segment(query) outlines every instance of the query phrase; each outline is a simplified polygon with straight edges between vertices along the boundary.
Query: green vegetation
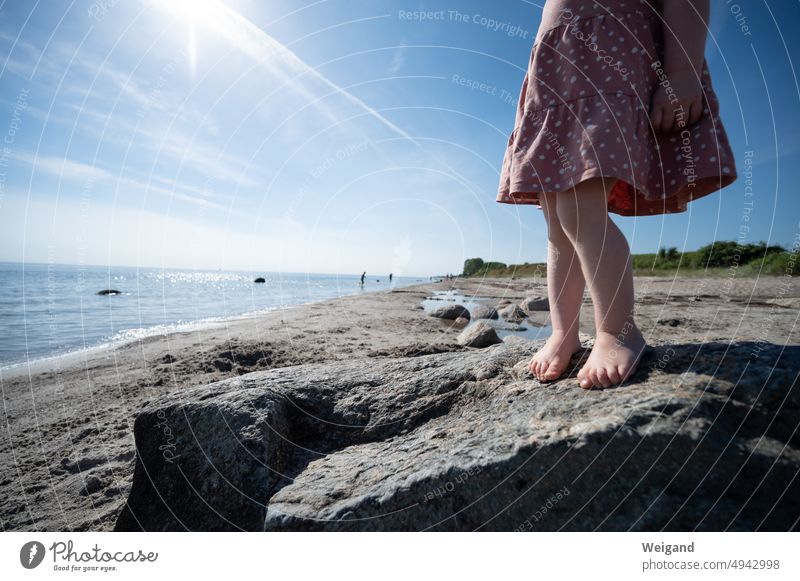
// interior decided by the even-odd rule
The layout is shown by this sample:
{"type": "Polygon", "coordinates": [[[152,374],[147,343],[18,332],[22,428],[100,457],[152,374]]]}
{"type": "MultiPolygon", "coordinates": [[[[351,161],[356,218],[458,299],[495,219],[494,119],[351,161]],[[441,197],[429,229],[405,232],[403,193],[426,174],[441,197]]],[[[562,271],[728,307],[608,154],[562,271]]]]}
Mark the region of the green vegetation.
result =
{"type": "MultiPolygon", "coordinates": [[[[796,262],[797,256],[778,245],[768,245],[764,242],[742,245],[734,241],[722,241],[706,245],[694,251],[681,252],[676,248],[661,248],[657,253],[632,255],[634,276],[726,276],[734,273],[738,276],[756,276],[793,274],[797,268],[796,262]]],[[[480,257],[465,260],[463,276],[516,277],[541,277],[546,275],[546,263],[526,263],[519,265],[508,265],[498,262],[484,262],[480,257]]]]}
{"type": "Polygon", "coordinates": [[[480,258],[472,258],[465,261],[463,272],[461,276],[470,277],[468,276],[479,277],[487,276],[496,277],[521,277],[532,278],[537,276],[541,277],[545,275],[546,267],[544,263],[525,263],[521,265],[509,265],[499,262],[485,262],[480,258]]]}
{"type": "Polygon", "coordinates": [[[464,270],[462,276],[485,276],[488,271],[501,271],[508,268],[506,264],[499,262],[485,262],[480,258],[474,258],[472,259],[466,259],[464,266],[464,270]]]}

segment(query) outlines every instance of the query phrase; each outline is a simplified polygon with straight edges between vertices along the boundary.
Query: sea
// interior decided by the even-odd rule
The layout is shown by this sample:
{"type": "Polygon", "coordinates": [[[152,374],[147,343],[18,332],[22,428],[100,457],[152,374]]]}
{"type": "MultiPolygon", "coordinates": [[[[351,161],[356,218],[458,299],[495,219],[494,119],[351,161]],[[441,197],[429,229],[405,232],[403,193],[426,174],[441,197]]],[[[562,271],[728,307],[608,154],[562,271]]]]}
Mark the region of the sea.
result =
{"type": "Polygon", "coordinates": [[[33,361],[78,351],[120,344],[153,335],[196,329],[211,324],[328,299],[367,292],[380,292],[429,281],[428,277],[394,276],[390,286],[387,274],[367,274],[364,286],[360,285],[360,274],[287,273],[45,264],[0,262],[0,368],[11,368],[33,361]],[[116,290],[119,294],[98,295],[104,290],[116,290]],[[258,276],[266,280],[261,284],[253,282],[258,276]]]}

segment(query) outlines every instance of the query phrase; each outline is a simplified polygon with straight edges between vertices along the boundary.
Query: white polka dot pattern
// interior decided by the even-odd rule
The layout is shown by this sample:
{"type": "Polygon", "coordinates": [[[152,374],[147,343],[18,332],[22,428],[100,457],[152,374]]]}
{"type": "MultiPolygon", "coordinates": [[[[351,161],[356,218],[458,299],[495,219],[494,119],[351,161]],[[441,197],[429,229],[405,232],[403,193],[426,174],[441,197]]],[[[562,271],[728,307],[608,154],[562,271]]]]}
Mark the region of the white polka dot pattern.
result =
{"type": "Polygon", "coordinates": [[[659,15],[642,0],[547,0],[519,98],[514,130],[508,140],[496,202],[540,205],[538,193],[567,191],[583,180],[596,177],[616,178],[617,182],[609,194],[608,211],[627,216],[685,212],[688,202],[711,193],[732,183],[736,177],[734,158],[718,112],[718,103],[705,62],[702,73],[705,105],[700,121],[671,134],[655,133],[649,122],[650,100],[660,81],[654,62],[662,60],[662,22],[659,15]]]}

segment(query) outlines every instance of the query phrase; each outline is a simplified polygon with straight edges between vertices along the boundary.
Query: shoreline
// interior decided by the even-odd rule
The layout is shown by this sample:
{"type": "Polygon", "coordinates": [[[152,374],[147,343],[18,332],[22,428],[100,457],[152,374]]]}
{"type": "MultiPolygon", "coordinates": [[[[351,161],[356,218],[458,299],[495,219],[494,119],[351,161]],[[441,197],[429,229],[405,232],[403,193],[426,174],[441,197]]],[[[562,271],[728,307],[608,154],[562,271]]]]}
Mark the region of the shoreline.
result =
{"type": "MultiPolygon", "coordinates": [[[[158,325],[140,328],[132,328],[117,332],[114,336],[96,344],[63,352],[44,355],[16,362],[0,364],[0,378],[5,380],[46,371],[48,363],[55,366],[61,363],[70,364],[90,356],[100,354],[105,351],[121,347],[134,342],[147,340],[153,337],[166,338],[168,335],[208,330],[236,321],[260,317],[276,311],[298,308],[335,299],[325,298],[285,306],[246,312],[238,315],[203,318],[191,321],[158,325]],[[127,333],[135,336],[124,337],[127,333]]],[[[393,293],[394,289],[375,289],[346,295],[338,297],[361,295],[371,293],[393,293]]],[[[401,289],[427,283],[417,283],[397,288],[401,289]]]]}
{"type": "MultiPolygon", "coordinates": [[[[458,290],[465,296],[517,302],[530,295],[547,296],[544,282],[526,279],[456,279],[452,281],[420,283],[392,290],[372,291],[311,302],[194,330],[155,335],[62,362],[58,369],[46,365],[12,376],[0,371],[6,427],[0,439],[0,458],[6,470],[0,482],[0,524],[3,530],[56,531],[111,531],[132,483],[135,451],[132,425],[143,405],[195,385],[203,385],[257,371],[312,363],[396,358],[454,351],[481,351],[457,345],[456,339],[464,326],[426,315],[420,303],[436,291],[458,290]]],[[[698,345],[707,342],[769,342],[780,345],[800,344],[797,321],[800,310],[800,281],[771,278],[735,280],[725,296],[714,295],[720,286],[703,279],[675,280],[671,278],[651,277],[636,280],[637,320],[649,343],[698,345]]],[[[587,296],[581,308],[581,332],[592,334],[592,306],[587,296]]],[[[531,323],[544,326],[549,322],[548,311],[532,313],[531,323]]]]}

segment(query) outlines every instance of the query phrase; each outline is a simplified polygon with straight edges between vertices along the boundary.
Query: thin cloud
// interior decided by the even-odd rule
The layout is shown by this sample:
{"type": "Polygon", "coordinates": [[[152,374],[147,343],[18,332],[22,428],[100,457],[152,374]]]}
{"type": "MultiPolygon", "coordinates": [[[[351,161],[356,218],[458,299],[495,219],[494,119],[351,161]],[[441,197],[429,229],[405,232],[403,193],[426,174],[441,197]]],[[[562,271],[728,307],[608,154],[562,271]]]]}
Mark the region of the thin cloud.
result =
{"type": "Polygon", "coordinates": [[[271,67],[272,71],[282,75],[292,88],[305,93],[304,89],[293,81],[299,77],[307,77],[318,81],[364,111],[394,132],[412,141],[411,136],[367,104],[324,76],[297,56],[294,52],[259,28],[240,14],[223,3],[216,0],[203,1],[201,10],[191,2],[185,2],[174,0],[148,0],[149,3],[179,19],[185,19],[191,14],[199,24],[212,30],[246,55],[260,63],[271,67]],[[284,63],[294,74],[293,78],[288,76],[274,66],[278,62],[284,63]]]}
{"type": "Polygon", "coordinates": [[[392,62],[389,69],[389,73],[393,75],[398,73],[403,66],[405,61],[406,46],[402,45],[394,52],[392,62]]]}
{"type": "Polygon", "coordinates": [[[170,199],[184,201],[204,208],[229,211],[229,207],[215,202],[209,199],[210,192],[200,192],[174,184],[172,188],[159,186],[154,183],[132,177],[118,177],[108,171],[98,167],[70,159],[50,156],[35,156],[25,153],[17,153],[14,158],[30,166],[36,171],[43,172],[58,178],[62,181],[85,184],[89,182],[94,184],[105,183],[120,188],[124,188],[139,194],[145,193],[158,195],[170,199]]]}
{"type": "Polygon", "coordinates": [[[34,156],[27,153],[17,153],[14,158],[33,167],[35,171],[41,171],[59,178],[66,181],[78,182],[110,180],[115,179],[113,175],[107,171],[92,165],[64,158],[48,156],[34,156]]]}

